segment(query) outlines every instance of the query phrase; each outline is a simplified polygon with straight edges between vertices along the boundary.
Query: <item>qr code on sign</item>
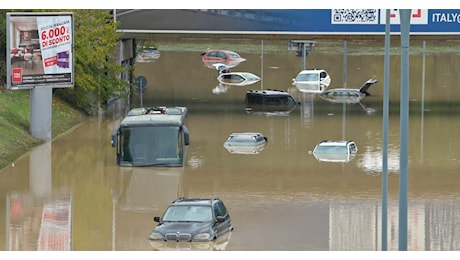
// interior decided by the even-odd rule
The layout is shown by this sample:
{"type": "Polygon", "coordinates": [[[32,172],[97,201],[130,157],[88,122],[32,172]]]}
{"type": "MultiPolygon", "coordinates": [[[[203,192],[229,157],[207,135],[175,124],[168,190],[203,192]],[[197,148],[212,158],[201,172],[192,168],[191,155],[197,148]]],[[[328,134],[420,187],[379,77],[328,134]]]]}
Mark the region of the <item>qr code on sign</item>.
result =
{"type": "Polygon", "coordinates": [[[378,9],[332,9],[331,18],[332,16],[332,24],[378,24],[378,9]]]}

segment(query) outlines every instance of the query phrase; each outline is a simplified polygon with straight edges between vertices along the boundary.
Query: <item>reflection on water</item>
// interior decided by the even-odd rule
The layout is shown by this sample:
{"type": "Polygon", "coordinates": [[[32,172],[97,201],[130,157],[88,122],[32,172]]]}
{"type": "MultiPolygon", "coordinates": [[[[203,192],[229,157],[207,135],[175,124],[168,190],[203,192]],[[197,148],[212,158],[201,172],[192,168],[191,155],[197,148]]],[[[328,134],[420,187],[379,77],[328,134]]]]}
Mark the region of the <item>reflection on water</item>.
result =
{"type": "Polygon", "coordinates": [[[48,196],[39,198],[32,193],[24,192],[16,192],[8,194],[7,199],[6,211],[7,215],[6,228],[6,246],[5,250],[14,251],[31,251],[35,250],[42,251],[68,251],[72,249],[72,195],[71,191],[61,190],[54,192],[48,196]]]}
{"type": "MultiPolygon", "coordinates": [[[[161,214],[168,203],[178,196],[203,197],[219,197],[225,201],[235,227],[230,240],[220,250],[238,251],[245,250],[381,250],[382,224],[381,182],[382,177],[382,88],[373,89],[373,95],[366,98],[366,106],[375,109],[375,113],[363,113],[363,108],[356,104],[332,104],[311,94],[299,93],[291,84],[292,75],[299,71],[300,63],[297,56],[280,53],[264,54],[264,65],[279,68],[263,73],[264,88],[287,90],[300,104],[286,116],[262,116],[246,113],[244,100],[247,87],[239,86],[217,96],[209,90],[216,85],[216,71],[202,66],[198,52],[163,52],[157,62],[137,64],[136,75],[145,75],[149,84],[143,100],[147,106],[180,105],[189,107],[188,122],[190,141],[186,166],[178,171],[121,168],[116,165],[114,151],[110,144],[111,133],[124,113],[114,111],[101,118],[94,119],[26,155],[0,173],[0,223],[7,223],[0,226],[0,250],[155,250],[147,239],[154,225],[153,216],[161,214]],[[359,148],[356,158],[346,163],[321,163],[308,153],[319,141],[327,139],[353,139],[359,148]],[[253,155],[231,154],[221,145],[231,132],[262,132],[271,141],[261,153],[253,155]],[[173,78],[169,69],[182,67],[187,69],[175,69],[173,78]],[[177,78],[188,80],[186,85],[177,78]]],[[[408,250],[460,250],[460,240],[458,172],[460,165],[460,136],[456,134],[460,126],[457,103],[460,93],[453,88],[460,79],[458,59],[454,59],[448,54],[432,54],[427,57],[426,89],[423,114],[420,109],[421,79],[418,56],[411,57],[411,93],[409,131],[409,161],[408,250]]],[[[392,57],[390,92],[390,109],[388,147],[388,250],[398,250],[399,122],[399,59],[392,57]]],[[[363,75],[372,75],[383,80],[383,65],[373,56],[348,56],[348,85],[360,85],[363,75]]],[[[320,43],[308,57],[310,66],[326,68],[335,80],[342,75],[342,54],[322,53],[320,43]]],[[[260,71],[260,54],[242,53],[248,60],[238,66],[243,71],[260,71]]],[[[139,103],[139,96],[133,96],[132,104],[139,103]]],[[[250,87],[258,90],[259,82],[250,87]]],[[[185,250],[194,250],[193,246],[186,246],[185,250]]],[[[177,250],[175,246],[165,250],[177,250]]]]}
{"type": "Polygon", "coordinates": [[[201,251],[225,251],[229,243],[231,238],[232,232],[228,232],[223,235],[218,237],[215,241],[207,242],[165,242],[150,240],[150,244],[154,250],[159,251],[196,251],[194,250],[201,251]]]}

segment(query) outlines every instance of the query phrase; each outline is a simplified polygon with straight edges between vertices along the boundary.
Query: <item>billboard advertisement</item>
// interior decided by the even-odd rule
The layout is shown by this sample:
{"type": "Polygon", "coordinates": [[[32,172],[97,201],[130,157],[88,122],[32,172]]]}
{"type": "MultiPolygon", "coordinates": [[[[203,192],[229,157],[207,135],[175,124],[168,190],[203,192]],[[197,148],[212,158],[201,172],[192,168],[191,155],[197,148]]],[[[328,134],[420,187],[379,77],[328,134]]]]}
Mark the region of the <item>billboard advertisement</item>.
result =
{"type": "Polygon", "coordinates": [[[58,87],[73,87],[74,83],[73,45],[73,13],[39,13],[31,12],[29,13],[7,13],[7,89],[28,89],[39,86],[58,87]]]}
{"type": "MultiPolygon", "coordinates": [[[[386,9],[160,9],[133,9],[131,10],[117,10],[116,18],[121,24],[119,30],[125,33],[197,33],[224,34],[228,33],[247,34],[266,34],[327,35],[385,35],[386,9]]],[[[414,35],[460,35],[460,9],[411,9],[410,33],[414,35]]],[[[390,9],[391,34],[400,34],[399,9],[390,9]]]]}

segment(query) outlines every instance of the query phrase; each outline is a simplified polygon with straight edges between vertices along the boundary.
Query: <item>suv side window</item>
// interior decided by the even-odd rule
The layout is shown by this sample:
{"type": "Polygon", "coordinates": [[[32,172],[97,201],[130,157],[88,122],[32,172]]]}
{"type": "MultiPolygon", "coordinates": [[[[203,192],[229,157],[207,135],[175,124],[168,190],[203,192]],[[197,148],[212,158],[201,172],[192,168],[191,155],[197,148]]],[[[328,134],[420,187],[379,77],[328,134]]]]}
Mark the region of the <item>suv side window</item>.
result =
{"type": "Polygon", "coordinates": [[[355,152],[356,151],[356,147],[355,144],[351,143],[349,148],[350,152],[355,152]]]}
{"type": "Polygon", "coordinates": [[[216,217],[219,216],[225,217],[227,214],[227,210],[224,205],[221,201],[219,201],[214,204],[214,212],[216,217]]]}

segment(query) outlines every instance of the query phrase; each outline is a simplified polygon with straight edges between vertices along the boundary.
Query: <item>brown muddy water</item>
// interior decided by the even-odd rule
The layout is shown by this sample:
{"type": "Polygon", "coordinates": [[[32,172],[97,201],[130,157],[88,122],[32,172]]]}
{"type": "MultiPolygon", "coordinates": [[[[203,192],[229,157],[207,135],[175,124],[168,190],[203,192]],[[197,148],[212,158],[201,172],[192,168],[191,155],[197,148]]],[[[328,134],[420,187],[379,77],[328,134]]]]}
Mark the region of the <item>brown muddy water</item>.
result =
{"type": "MultiPolygon", "coordinates": [[[[384,57],[381,51],[346,57],[346,86],[357,87],[371,77],[379,80],[361,104],[347,105],[330,103],[312,94],[300,93],[290,82],[302,68],[301,59],[288,51],[266,53],[244,52],[234,49],[247,59],[231,71],[248,71],[262,77],[261,81],[249,86],[231,86],[217,93],[217,71],[204,66],[197,51],[162,51],[156,62],[136,64],[135,75],[147,77],[147,90],[142,95],[143,106],[171,105],[185,106],[189,109],[187,125],[191,135],[186,167],[180,168],[120,168],[115,163],[115,151],[110,144],[111,133],[125,114],[121,106],[106,115],[89,121],[60,137],[33,150],[0,172],[0,224],[0,251],[53,250],[96,251],[150,251],[155,249],[147,239],[154,225],[153,217],[161,214],[167,205],[178,196],[199,197],[221,197],[227,206],[235,229],[230,236],[214,245],[187,245],[183,250],[275,251],[382,251],[382,166],[384,57]],[[299,103],[287,116],[245,113],[244,94],[250,89],[276,89],[289,91],[299,103]],[[353,139],[359,148],[356,157],[346,163],[321,162],[308,152],[323,139],[353,139]],[[259,154],[232,154],[222,146],[230,132],[262,132],[269,141],[259,154]]],[[[443,251],[460,251],[460,134],[459,105],[460,57],[458,52],[435,52],[417,53],[410,56],[410,106],[408,152],[408,204],[407,211],[408,217],[407,240],[408,250],[443,251]]],[[[398,250],[400,122],[399,113],[400,79],[400,55],[391,55],[388,139],[388,193],[387,240],[388,250],[398,250]]],[[[329,89],[344,86],[344,53],[323,51],[319,41],[317,47],[307,58],[307,68],[325,68],[333,78],[329,89]]],[[[131,101],[133,106],[139,106],[142,97],[136,94],[131,101]]],[[[359,43],[347,45],[350,52],[364,47],[359,43]]],[[[169,250],[180,250],[174,246],[169,250]]]]}

